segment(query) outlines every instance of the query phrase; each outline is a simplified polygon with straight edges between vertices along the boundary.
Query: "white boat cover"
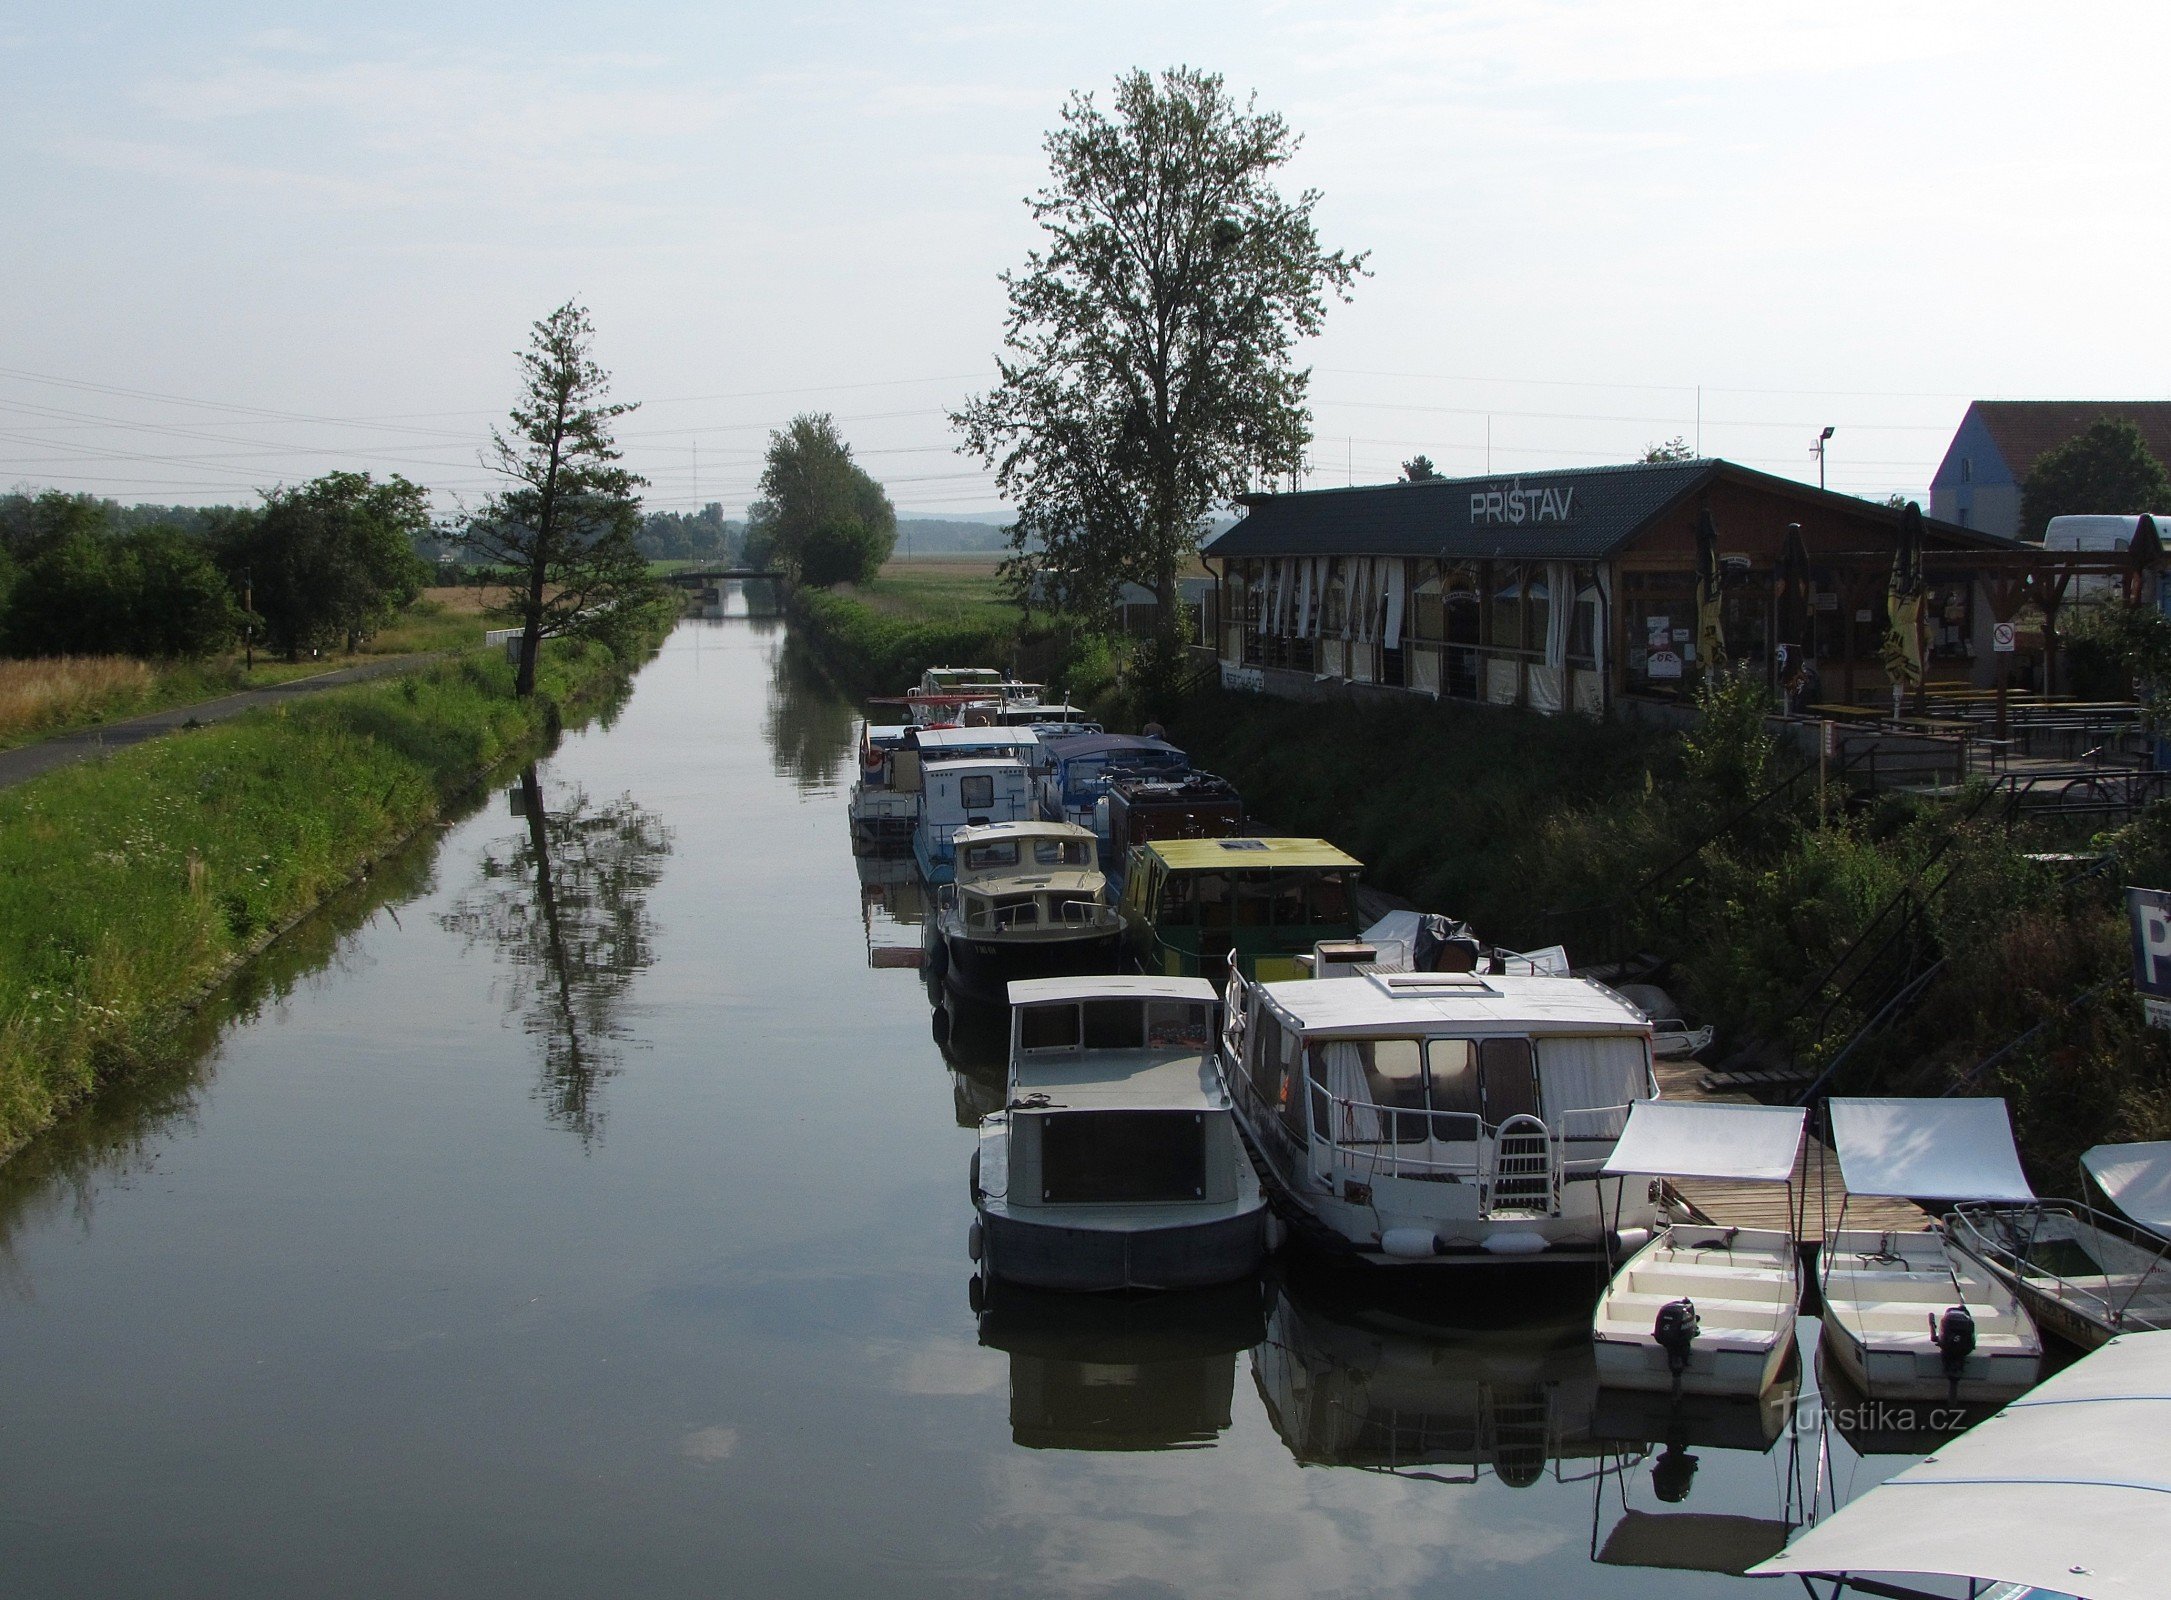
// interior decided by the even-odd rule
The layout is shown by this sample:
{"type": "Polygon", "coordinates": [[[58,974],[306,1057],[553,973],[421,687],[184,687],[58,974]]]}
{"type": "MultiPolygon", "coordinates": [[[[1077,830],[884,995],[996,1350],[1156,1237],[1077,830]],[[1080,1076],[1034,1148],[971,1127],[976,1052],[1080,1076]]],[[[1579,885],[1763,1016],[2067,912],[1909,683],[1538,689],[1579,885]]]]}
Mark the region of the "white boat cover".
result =
{"type": "Polygon", "coordinates": [[[2136,1224],[2171,1240],[2171,1142],[2101,1144],[2087,1151],[2082,1158],[2085,1167],[2117,1209],[2136,1224]]]}
{"type": "Polygon", "coordinates": [[[2165,1594],[2166,1528],[2171,1525],[2171,1332],[2149,1332],[2114,1339],[1923,1461],[1899,1473],[1796,1539],[1785,1551],[1751,1569],[1751,1575],[1875,1573],[1926,1575],[2028,1584],[2084,1600],[2138,1600],[2165,1594]]]}
{"type": "Polygon", "coordinates": [[[1642,1100],[1631,1105],[1625,1128],[1602,1169],[1603,1173],[1727,1180],[1785,1182],[1793,1176],[1806,1118],[1806,1108],[1706,1102],[1642,1100]]]}
{"type": "Polygon", "coordinates": [[[1828,1101],[1830,1124],[1843,1178],[1849,1193],[1866,1196],[2027,1203],[2037,1199],[2020,1166],[2005,1101],[2001,1098],[1834,1098],[1828,1101]]]}

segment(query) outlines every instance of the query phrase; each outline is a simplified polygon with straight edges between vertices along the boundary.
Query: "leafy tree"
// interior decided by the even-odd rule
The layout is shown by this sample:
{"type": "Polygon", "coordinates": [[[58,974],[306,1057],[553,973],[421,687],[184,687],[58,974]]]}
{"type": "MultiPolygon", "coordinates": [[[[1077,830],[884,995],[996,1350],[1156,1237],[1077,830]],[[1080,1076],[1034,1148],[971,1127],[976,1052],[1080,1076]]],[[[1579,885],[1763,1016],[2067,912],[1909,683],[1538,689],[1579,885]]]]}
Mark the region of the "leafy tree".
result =
{"type": "Polygon", "coordinates": [[[268,491],[261,509],[224,518],[219,537],[223,564],[236,584],[249,588],[269,646],[293,661],[305,649],[328,648],[343,642],[350,651],[415,600],[429,575],[429,567],[415,551],[415,540],[430,528],[427,490],[397,475],[379,483],[367,473],[335,471],[299,486],[268,491]]]}
{"type": "Polygon", "coordinates": [[[1154,674],[1165,686],[1179,664],[1183,622],[1176,600],[1176,574],[1196,553],[1206,513],[1263,480],[1298,470],[1309,435],[1308,374],[1292,364],[1294,343],[1323,326],[1329,292],[1346,299],[1365,257],[1321,250],[1313,223],[1318,191],[1286,197],[1272,181],[1301,143],[1281,117],[1232,100],[1218,75],[1181,67],[1158,75],[1136,70],[1117,80],[1111,115],[1085,93],[1074,94],[1045,142],[1051,182],[1025,203],[1047,236],[1022,269],[1002,275],[1010,303],[998,386],[952,415],[966,450],[994,468],[998,486],[1019,511],[1010,536],[1020,557],[1038,540],[1071,605],[1109,606],[1122,581],[1140,581],[1158,596],[1154,674]]]}
{"type": "Polygon", "coordinates": [[[462,542],[481,562],[512,569],[512,597],[499,614],[522,629],[515,688],[522,698],[534,693],[539,646],[546,636],[614,637],[626,615],[651,601],[659,591],[635,542],[642,523],[637,491],[646,481],[616,464],[622,456],[612,436],[612,423],[636,407],[607,401],[608,375],[592,358],[593,328],[586,309],[570,301],[533,325],[528,349],[519,354],[524,388],[511,413],[511,434],[493,429],[493,446],[484,461],[511,486],[491,497],[462,530],[462,542]]]}
{"type": "Polygon", "coordinates": [[[1409,482],[1420,482],[1438,480],[1441,476],[1427,455],[1419,454],[1402,463],[1403,480],[1409,482]]]}
{"type": "Polygon", "coordinates": [[[810,586],[826,588],[838,583],[863,583],[875,577],[888,551],[884,541],[855,515],[835,516],[817,526],[804,542],[800,556],[801,580],[810,586]]]}
{"type": "Polygon", "coordinates": [[[206,544],[177,530],[156,526],[122,536],[77,530],[45,545],[22,566],[5,596],[5,648],[15,656],[117,654],[163,657],[198,657],[222,649],[233,639],[239,614],[225,580],[206,544]]]}
{"type": "Polygon", "coordinates": [[[37,495],[11,494],[0,498],[0,549],[19,562],[26,562],[72,538],[104,538],[116,532],[118,505],[93,495],[49,490],[37,495]]]}
{"type": "Polygon", "coordinates": [[[1695,451],[1683,436],[1677,435],[1669,440],[1647,445],[1639,459],[1646,464],[1661,464],[1686,461],[1695,459],[1695,451]]]}
{"type": "Polygon", "coordinates": [[[2149,450],[2137,426],[2124,418],[2103,418],[2071,440],[2044,453],[2034,465],[2023,488],[2020,536],[2040,542],[2052,517],[2071,514],[2131,514],[2160,512],[2171,506],[2171,477],[2149,450]]]}
{"type": "MultiPolygon", "coordinates": [[[[881,485],[852,461],[850,447],[840,438],[831,415],[810,413],[794,417],[785,429],[771,433],[760,487],[762,498],[748,508],[747,546],[750,563],[776,567],[795,581],[803,577],[808,545],[825,526],[856,520],[877,552],[871,565],[877,569],[895,547],[896,513],[881,485]]],[[[839,547],[833,534],[827,538],[832,553],[839,547]]]]}

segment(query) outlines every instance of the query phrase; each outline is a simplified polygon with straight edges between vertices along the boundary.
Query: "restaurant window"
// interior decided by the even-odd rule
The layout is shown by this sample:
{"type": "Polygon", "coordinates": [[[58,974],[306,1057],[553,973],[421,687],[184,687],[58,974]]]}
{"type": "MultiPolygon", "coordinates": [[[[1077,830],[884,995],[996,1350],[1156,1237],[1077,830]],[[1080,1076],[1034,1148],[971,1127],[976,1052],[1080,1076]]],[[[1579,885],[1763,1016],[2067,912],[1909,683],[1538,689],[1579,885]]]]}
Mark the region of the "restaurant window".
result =
{"type": "Polygon", "coordinates": [[[1445,642],[1444,572],[1435,564],[1424,569],[1424,576],[1413,595],[1411,629],[1413,638],[1424,643],[1445,642]]]}
{"type": "Polygon", "coordinates": [[[1490,636],[1488,643],[1497,650],[1519,650],[1524,648],[1523,567],[1516,563],[1502,563],[1496,567],[1496,586],[1492,595],[1490,636]]]}
{"type": "Polygon", "coordinates": [[[1340,638],[1346,618],[1346,560],[1337,557],[1328,559],[1327,566],[1328,574],[1325,585],[1325,599],[1321,614],[1321,636],[1340,638]]]}
{"type": "Polygon", "coordinates": [[[1567,653],[1570,664],[1591,669],[1596,666],[1600,621],[1600,593],[1595,570],[1579,567],[1575,572],[1575,589],[1574,606],[1570,613],[1567,653]]]}

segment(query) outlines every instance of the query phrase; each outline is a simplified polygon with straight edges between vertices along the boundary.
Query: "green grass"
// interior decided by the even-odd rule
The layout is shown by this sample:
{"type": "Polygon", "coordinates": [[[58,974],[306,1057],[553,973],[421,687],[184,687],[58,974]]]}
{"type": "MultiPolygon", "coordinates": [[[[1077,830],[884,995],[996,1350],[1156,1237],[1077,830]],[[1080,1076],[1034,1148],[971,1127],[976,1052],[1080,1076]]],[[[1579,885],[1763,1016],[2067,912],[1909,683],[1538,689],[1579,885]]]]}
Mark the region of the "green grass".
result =
{"type": "Polygon", "coordinates": [[[881,616],[905,621],[1017,630],[1020,611],[1004,594],[994,558],[972,555],[947,558],[931,557],[889,561],[872,582],[844,591],[881,616]]]}
{"type": "Polygon", "coordinates": [[[104,1081],[166,1058],[177,1014],[285,923],[314,907],[365,864],[429,821],[484,771],[555,727],[567,705],[621,679],[621,663],[600,645],[551,645],[535,700],[516,701],[503,659],[478,652],[385,682],[360,685],[171,736],[0,791],[0,1153],[11,1149],[104,1081]]]}

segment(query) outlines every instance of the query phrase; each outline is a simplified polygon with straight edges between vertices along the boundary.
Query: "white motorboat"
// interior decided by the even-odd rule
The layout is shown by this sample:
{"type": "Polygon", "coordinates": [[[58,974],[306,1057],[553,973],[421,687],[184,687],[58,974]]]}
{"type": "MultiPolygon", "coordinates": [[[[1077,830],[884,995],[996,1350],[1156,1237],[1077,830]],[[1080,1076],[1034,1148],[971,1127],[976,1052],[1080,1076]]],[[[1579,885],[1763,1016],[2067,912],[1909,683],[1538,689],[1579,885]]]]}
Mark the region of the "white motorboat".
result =
{"type": "Polygon", "coordinates": [[[1963,1205],[1955,1210],[1949,1225],[1955,1244],[1997,1275],[2014,1290],[2040,1326],[2087,1350],[2126,1332],[2171,1331],[2171,1245],[2145,1230],[2075,1202],[2048,1200],[2025,1206],[1963,1205]]]}
{"type": "Polygon", "coordinates": [[[1620,1266],[1597,1305],[1592,1322],[1601,1381],[1607,1386],[1688,1394],[1754,1396],[1773,1383],[1793,1346],[1802,1282],[1793,1179],[1807,1114],[1802,1108],[1740,1104],[1643,1101],[1631,1107],[1625,1130],[1601,1171],[1630,1183],[1640,1178],[1691,1178],[1784,1186],[1790,1223],[1787,1229],[1759,1229],[1660,1219],[1655,1233],[1620,1266]]]}
{"type": "Polygon", "coordinates": [[[960,828],[1029,820],[1034,814],[1038,741],[1030,734],[1012,730],[960,729],[927,731],[918,736],[922,764],[919,769],[920,804],[912,836],[912,851],[929,885],[948,883],[953,874],[955,836],[960,828]],[[970,741],[992,735],[1018,742],[1002,754],[970,741]]]}
{"type": "Polygon", "coordinates": [[[938,889],[933,957],[945,982],[969,998],[1002,1005],[1011,980],[1115,971],[1121,951],[1122,925],[1098,866],[1096,842],[1089,829],[1065,822],[1023,821],[962,828],[953,836],[954,881],[938,889]]]}
{"type": "Polygon", "coordinates": [[[1658,1209],[1647,1184],[1602,1173],[1634,1103],[1655,1097],[1648,1018],[1604,987],[1579,978],[1445,972],[1392,972],[1263,983],[1246,980],[1232,962],[1220,1065],[1247,1137],[1297,1238],[1377,1264],[1599,1260],[1610,1217],[1648,1228],[1658,1209]]]}
{"type": "Polygon", "coordinates": [[[1011,984],[1011,1048],[1005,1109],[982,1120],[971,1185],[977,1211],[970,1251],[989,1277],[1037,1287],[1074,1290],[1197,1287],[1239,1279],[1256,1269],[1266,1249],[1268,1215],[1262,1187],[1245,1152],[1213,1060],[1220,1004],[1211,984],[1199,979],[1104,976],[1030,980],[1011,984]]]}
{"type": "Polygon", "coordinates": [[[896,758],[906,741],[907,728],[902,725],[883,726],[863,722],[859,747],[859,773],[850,796],[849,815],[855,855],[908,850],[920,807],[916,768],[909,786],[900,784],[896,758]]]}
{"type": "Polygon", "coordinates": [[[2003,1099],[1833,1099],[1827,1102],[1833,1141],[1848,1196],[1835,1227],[1827,1228],[1818,1266],[1826,1351],[1869,1399],[1998,1403],[2024,1392],[2038,1380],[2042,1353],[2041,1336],[2011,1287],[1956,1246],[1941,1226],[1917,1231],[1848,1229],[1846,1212],[1856,1196],[2027,1204],[2036,1200],[2019,1164],[2003,1099]]]}

